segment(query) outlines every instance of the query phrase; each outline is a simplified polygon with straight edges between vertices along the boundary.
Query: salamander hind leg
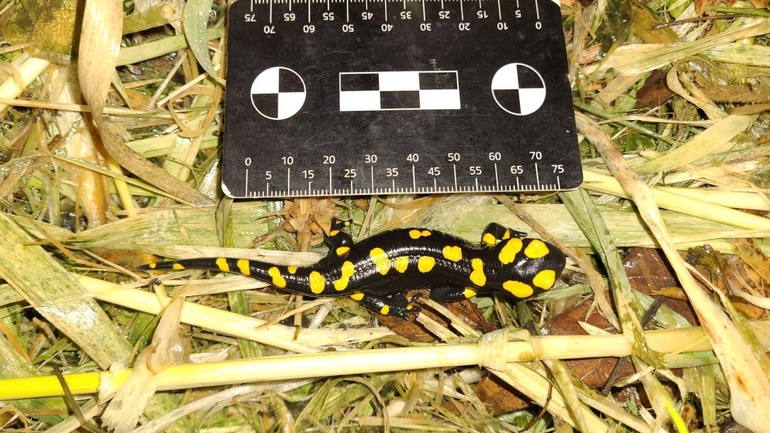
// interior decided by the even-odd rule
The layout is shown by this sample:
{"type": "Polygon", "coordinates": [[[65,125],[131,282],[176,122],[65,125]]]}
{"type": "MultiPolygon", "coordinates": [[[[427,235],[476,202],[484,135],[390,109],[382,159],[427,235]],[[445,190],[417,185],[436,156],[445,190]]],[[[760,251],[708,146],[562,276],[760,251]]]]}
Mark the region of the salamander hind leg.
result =
{"type": "Polygon", "coordinates": [[[347,233],[342,230],[349,227],[352,225],[352,220],[346,219],[337,219],[335,216],[332,220],[329,232],[326,234],[325,239],[326,243],[331,247],[327,256],[336,257],[345,257],[353,244],[353,238],[347,233]]]}
{"type": "Polygon", "coordinates": [[[498,242],[512,238],[523,238],[528,235],[524,232],[523,232],[507,228],[497,223],[490,223],[484,230],[482,236],[482,244],[489,246],[495,246],[498,242]]]}
{"type": "Polygon", "coordinates": [[[420,307],[412,304],[421,295],[407,296],[407,292],[401,292],[386,296],[375,296],[360,292],[356,292],[350,297],[370,310],[384,315],[395,316],[405,320],[409,320],[407,312],[420,312],[420,307]]]}
{"type": "Polygon", "coordinates": [[[441,302],[456,302],[471,298],[477,295],[479,293],[474,289],[469,287],[453,286],[442,286],[440,287],[435,287],[431,288],[429,296],[430,299],[441,302]]]}

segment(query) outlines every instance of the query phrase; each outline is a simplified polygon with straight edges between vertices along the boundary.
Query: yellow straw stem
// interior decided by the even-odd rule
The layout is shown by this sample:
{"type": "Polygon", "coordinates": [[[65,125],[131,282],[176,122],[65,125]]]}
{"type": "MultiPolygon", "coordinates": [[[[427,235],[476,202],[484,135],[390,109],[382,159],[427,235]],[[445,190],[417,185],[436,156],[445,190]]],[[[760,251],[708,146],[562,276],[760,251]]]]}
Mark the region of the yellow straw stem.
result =
{"type": "MultiPolygon", "coordinates": [[[[532,337],[530,341],[514,342],[501,341],[507,334],[498,331],[478,344],[451,344],[426,347],[414,347],[278,356],[200,364],[189,364],[172,366],[154,378],[158,390],[172,390],[246,383],[264,382],[436,368],[448,368],[471,365],[481,365],[490,368],[502,368],[509,362],[529,362],[535,360],[605,357],[622,357],[631,354],[631,347],[624,335],[587,336],[552,336],[532,337]]],[[[644,334],[650,350],[667,354],[710,350],[711,346],[702,329],[698,327],[684,329],[649,331],[644,334]]],[[[57,396],[63,395],[56,376],[46,376],[0,380],[0,400],[57,396]]],[[[64,375],[74,395],[99,393],[109,395],[115,393],[130,374],[130,369],[119,373],[99,372],[64,375]]],[[[756,322],[752,325],[764,346],[770,346],[770,322],[756,322]]]]}
{"type": "MultiPolygon", "coordinates": [[[[31,57],[17,67],[21,79],[21,83],[17,83],[13,76],[8,78],[0,85],[0,98],[11,99],[18,97],[24,89],[32,83],[50,64],[47,60],[31,57]]],[[[0,104],[0,112],[4,112],[9,106],[5,104],[0,104]]]]}
{"type": "MultiPolygon", "coordinates": [[[[2,389],[0,389],[0,398],[11,398],[15,399],[34,398],[38,398],[46,396],[63,396],[62,388],[56,376],[37,376],[35,377],[28,377],[8,379],[2,379],[2,389]]],[[[64,375],[68,386],[73,395],[94,394],[98,388],[100,383],[100,372],[93,372],[89,373],[82,373],[68,374],[64,375]]]]}
{"type": "MultiPolygon", "coordinates": [[[[383,327],[360,330],[353,329],[341,330],[315,329],[304,329],[299,332],[295,328],[276,324],[268,326],[266,321],[191,302],[186,302],[182,312],[181,322],[187,324],[231,336],[250,340],[297,353],[314,353],[320,351],[322,346],[345,345],[369,341],[393,335],[392,331],[383,327]]],[[[160,314],[165,304],[160,301],[157,295],[82,275],[74,276],[97,300],[110,303],[154,315],[160,314]]]]}
{"type": "Polygon", "coordinates": [[[755,210],[770,211],[770,201],[761,190],[751,191],[732,191],[703,188],[691,188],[663,186],[657,185],[652,190],[657,190],[664,191],[698,200],[733,208],[755,210]]]}
{"type": "MultiPolygon", "coordinates": [[[[660,207],[718,222],[744,228],[756,230],[770,230],[770,219],[689,197],[654,188],[650,188],[656,204],[660,207]]],[[[589,190],[617,196],[627,198],[628,196],[619,183],[612,177],[587,170],[583,170],[584,180],[582,186],[589,190]]]]}

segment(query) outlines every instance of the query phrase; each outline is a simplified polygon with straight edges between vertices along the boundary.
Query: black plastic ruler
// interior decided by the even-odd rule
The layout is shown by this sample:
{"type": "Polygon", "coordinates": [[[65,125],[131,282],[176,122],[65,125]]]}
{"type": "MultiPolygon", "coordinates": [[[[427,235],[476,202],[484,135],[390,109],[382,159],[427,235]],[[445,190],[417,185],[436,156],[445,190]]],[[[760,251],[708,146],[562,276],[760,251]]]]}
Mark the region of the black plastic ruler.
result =
{"type": "Polygon", "coordinates": [[[489,192],[575,189],[582,179],[559,4],[548,0],[239,0],[230,7],[229,24],[223,189],[231,197],[283,197],[407,193],[489,192]]]}

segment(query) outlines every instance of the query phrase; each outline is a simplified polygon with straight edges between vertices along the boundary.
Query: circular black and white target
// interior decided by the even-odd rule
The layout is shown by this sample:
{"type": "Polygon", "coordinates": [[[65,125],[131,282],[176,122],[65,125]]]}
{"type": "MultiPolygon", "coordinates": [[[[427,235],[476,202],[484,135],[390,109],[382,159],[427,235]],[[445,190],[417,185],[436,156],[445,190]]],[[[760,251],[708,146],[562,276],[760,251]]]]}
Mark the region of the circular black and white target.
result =
{"type": "Polygon", "coordinates": [[[531,66],[521,63],[510,63],[500,68],[495,74],[492,80],[491,89],[495,102],[505,111],[516,116],[525,116],[531,114],[540,108],[545,100],[546,88],[542,76],[531,66]]]}
{"type": "Polygon", "coordinates": [[[305,83],[297,72],[285,67],[272,67],[261,72],[253,81],[251,87],[251,98],[252,104],[258,113],[271,120],[284,120],[296,114],[302,107],[306,98],[306,90],[305,83]]]}

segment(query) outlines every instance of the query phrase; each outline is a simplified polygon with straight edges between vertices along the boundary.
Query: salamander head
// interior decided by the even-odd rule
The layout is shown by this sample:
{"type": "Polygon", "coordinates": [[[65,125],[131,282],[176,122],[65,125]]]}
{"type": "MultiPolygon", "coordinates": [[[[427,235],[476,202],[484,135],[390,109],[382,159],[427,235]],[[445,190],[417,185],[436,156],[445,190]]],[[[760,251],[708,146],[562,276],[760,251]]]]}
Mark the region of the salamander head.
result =
{"type": "Polygon", "coordinates": [[[524,238],[512,238],[499,243],[491,250],[489,260],[490,280],[487,284],[488,288],[519,298],[526,298],[535,294],[552,288],[566,265],[566,258],[563,252],[553,245],[538,239],[524,238]]]}

